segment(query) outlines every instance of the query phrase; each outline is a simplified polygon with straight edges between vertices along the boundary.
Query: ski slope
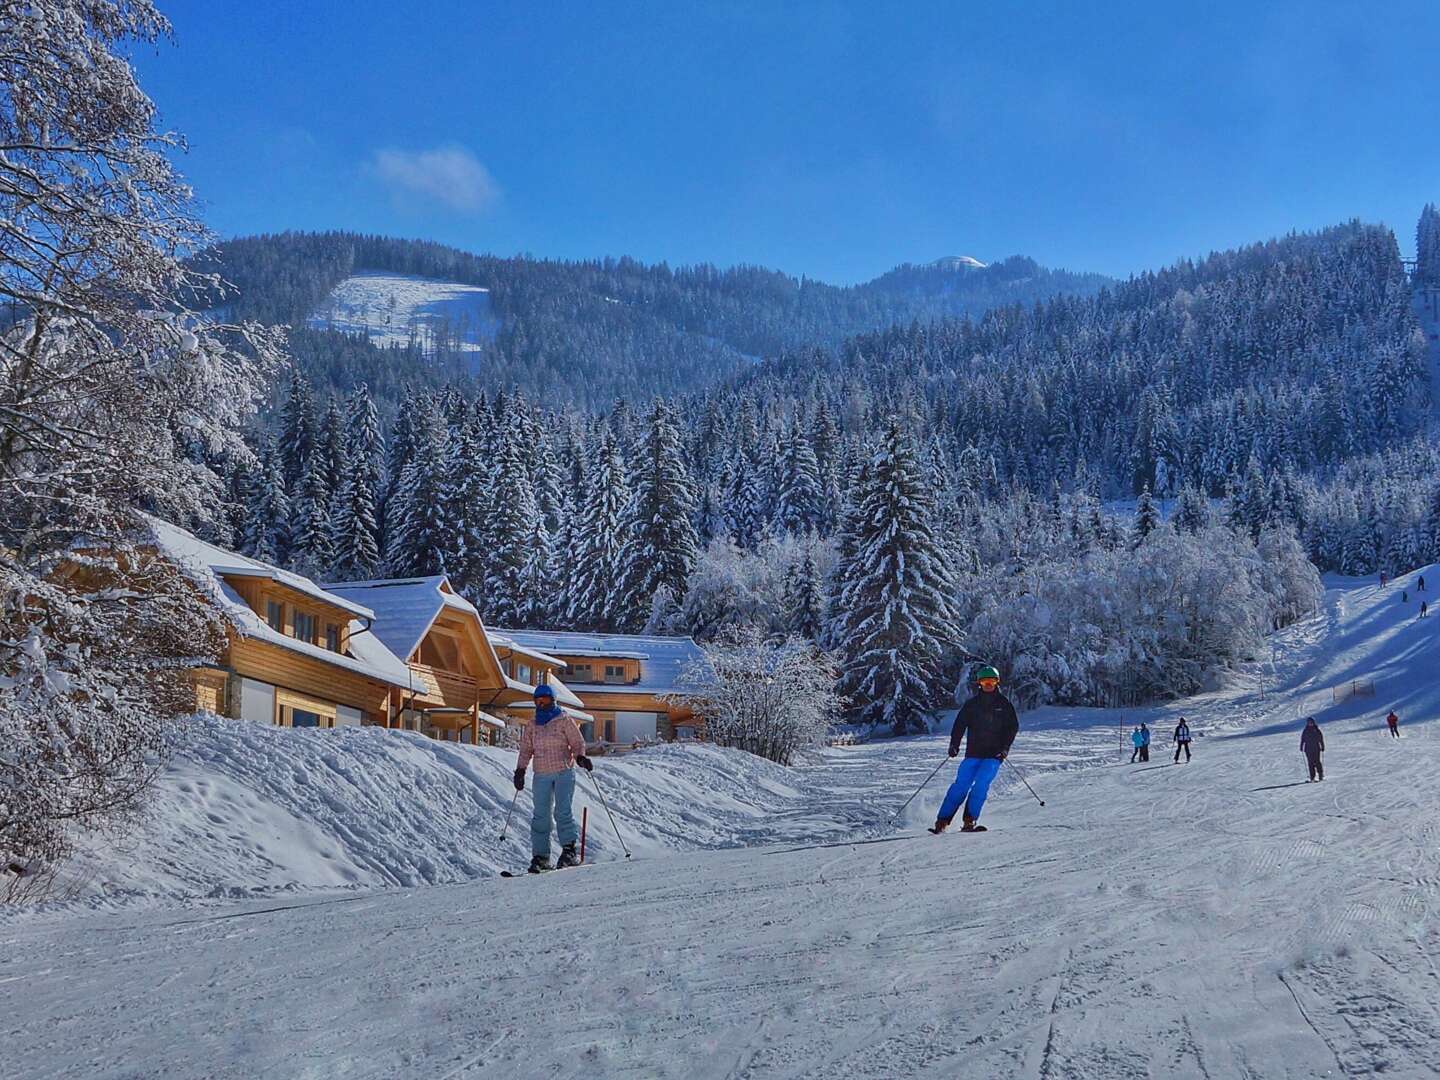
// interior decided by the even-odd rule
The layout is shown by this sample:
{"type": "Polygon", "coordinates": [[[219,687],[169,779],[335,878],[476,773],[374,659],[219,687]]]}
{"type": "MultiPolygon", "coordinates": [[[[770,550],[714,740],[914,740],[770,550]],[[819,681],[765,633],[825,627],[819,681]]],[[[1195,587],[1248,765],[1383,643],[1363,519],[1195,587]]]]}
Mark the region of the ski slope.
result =
{"type": "MultiPolygon", "coordinates": [[[[708,843],[805,837],[804,843],[682,850],[656,841],[641,855],[538,878],[306,894],[181,907],[150,902],[10,914],[0,925],[0,1029],[8,1077],[791,1077],[1429,1077],[1440,1073],[1440,804],[1436,620],[1417,620],[1413,575],[1390,587],[1332,579],[1323,617],[1278,635],[1276,654],[1248,685],[1146,712],[1158,739],[1149,765],[1121,765],[1117,714],[1052,710],[1027,714],[1013,755],[1049,804],[1041,809],[1006,771],[985,813],[989,834],[918,836],[944,789],[937,777],[897,834],[884,821],[944,752],[942,736],[836,750],[778,785],[773,821],[712,822],[723,806],[696,793],[692,828],[708,843]],[[1306,785],[1298,719],[1312,712],[1325,728],[1327,780],[1306,785]],[[1168,729],[1182,712],[1203,735],[1188,766],[1168,764],[1168,729]],[[1364,675],[1378,693],[1332,705],[1331,686],[1364,675]],[[1396,706],[1404,737],[1389,739],[1380,718],[1396,706]]],[[[623,782],[617,762],[608,762],[622,826],[641,836],[639,799],[656,785],[623,782]]]]}
{"type": "Polygon", "coordinates": [[[449,344],[461,352],[478,352],[500,326],[491,309],[488,288],[378,271],[366,271],[349,276],[338,284],[309,321],[311,328],[363,333],[378,347],[404,346],[412,342],[430,348],[434,332],[444,325],[457,339],[449,344]]]}

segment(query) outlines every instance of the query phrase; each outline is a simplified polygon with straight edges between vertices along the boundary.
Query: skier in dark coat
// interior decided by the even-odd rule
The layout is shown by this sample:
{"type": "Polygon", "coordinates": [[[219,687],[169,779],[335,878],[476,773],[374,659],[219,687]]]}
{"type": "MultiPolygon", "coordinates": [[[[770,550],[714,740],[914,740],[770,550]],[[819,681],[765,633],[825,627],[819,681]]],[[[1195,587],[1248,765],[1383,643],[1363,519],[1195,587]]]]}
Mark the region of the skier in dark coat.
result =
{"type": "Polygon", "coordinates": [[[1309,775],[1307,782],[1324,780],[1324,771],[1321,756],[1325,748],[1323,734],[1313,716],[1307,719],[1301,736],[1300,747],[1307,760],[1309,775]]]}
{"type": "Polygon", "coordinates": [[[1148,762],[1150,759],[1150,750],[1152,734],[1146,723],[1142,722],[1140,730],[1143,740],[1140,757],[1141,762],[1148,762]]]}
{"type": "Polygon", "coordinates": [[[963,801],[965,805],[962,831],[984,831],[985,827],[977,823],[990,787],[1019,730],[1018,718],[1014,707],[999,690],[1000,677],[995,667],[987,666],[980,669],[975,678],[980,690],[966,700],[957,714],[950,738],[949,757],[959,755],[962,738],[965,742],[965,757],[942,803],[932,833],[941,833],[949,826],[963,801]]]}
{"type": "Polygon", "coordinates": [[[1184,752],[1187,764],[1191,759],[1191,753],[1190,749],[1191,739],[1190,727],[1182,716],[1174,732],[1174,740],[1176,747],[1174,763],[1179,764],[1181,752],[1184,752]]]}
{"type": "Polygon", "coordinates": [[[1398,729],[1399,719],[1397,714],[1392,709],[1386,719],[1390,734],[1396,738],[1400,738],[1398,729]]]}

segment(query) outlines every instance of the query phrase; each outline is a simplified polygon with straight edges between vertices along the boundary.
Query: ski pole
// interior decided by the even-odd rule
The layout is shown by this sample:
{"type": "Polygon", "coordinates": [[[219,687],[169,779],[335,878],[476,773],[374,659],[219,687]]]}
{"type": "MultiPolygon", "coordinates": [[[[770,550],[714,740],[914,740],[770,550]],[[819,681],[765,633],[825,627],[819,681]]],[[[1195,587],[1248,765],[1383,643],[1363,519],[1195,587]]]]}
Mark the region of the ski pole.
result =
{"type": "Polygon", "coordinates": [[[1046,805],[1043,799],[1038,796],[1018,768],[1012,765],[1007,757],[1002,760],[1013,769],[1020,779],[1022,783],[1042,807],[1046,805]]]}
{"type": "Polygon", "coordinates": [[[892,826],[908,806],[923,790],[940,770],[949,762],[950,759],[948,755],[944,758],[936,768],[896,812],[893,816],[890,823],[892,826]]]}
{"type": "Polygon", "coordinates": [[[625,853],[625,858],[629,859],[631,855],[619,831],[604,795],[592,771],[587,770],[592,783],[601,801],[617,837],[625,853]]]}
{"type": "Polygon", "coordinates": [[[521,790],[517,788],[511,804],[506,816],[499,839],[502,843],[508,830],[508,826],[521,790]]]}

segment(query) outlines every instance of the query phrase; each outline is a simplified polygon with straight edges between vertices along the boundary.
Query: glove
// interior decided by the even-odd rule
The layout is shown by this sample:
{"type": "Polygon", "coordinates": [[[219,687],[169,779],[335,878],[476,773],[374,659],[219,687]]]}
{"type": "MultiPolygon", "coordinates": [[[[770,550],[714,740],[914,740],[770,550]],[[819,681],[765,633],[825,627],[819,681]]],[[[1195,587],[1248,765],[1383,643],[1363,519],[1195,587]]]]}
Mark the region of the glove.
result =
{"type": "Polygon", "coordinates": [[[517,792],[524,789],[525,779],[525,769],[517,769],[513,776],[514,785],[517,792]]]}
{"type": "Polygon", "coordinates": [[[948,756],[951,758],[958,756],[959,751],[959,747],[950,747],[948,751],[948,756]]]}
{"type": "Polygon", "coordinates": [[[998,754],[998,759],[1002,762],[1006,760],[1008,751],[1003,751],[998,754]]]}
{"type": "Polygon", "coordinates": [[[587,756],[582,754],[576,756],[576,763],[588,772],[593,771],[593,761],[587,756]]]}

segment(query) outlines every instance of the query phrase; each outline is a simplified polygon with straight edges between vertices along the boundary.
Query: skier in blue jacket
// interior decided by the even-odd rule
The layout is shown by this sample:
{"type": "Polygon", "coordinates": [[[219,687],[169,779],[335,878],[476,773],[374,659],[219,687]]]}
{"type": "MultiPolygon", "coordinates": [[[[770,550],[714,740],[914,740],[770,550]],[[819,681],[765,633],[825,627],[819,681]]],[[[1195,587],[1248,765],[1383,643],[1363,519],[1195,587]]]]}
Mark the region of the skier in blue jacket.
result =
{"type": "Polygon", "coordinates": [[[936,822],[930,831],[939,834],[949,826],[963,801],[965,805],[962,831],[986,831],[978,820],[990,787],[1019,730],[1018,717],[1012,704],[999,691],[1000,677],[995,667],[987,666],[980,669],[976,677],[979,691],[967,699],[957,714],[950,738],[949,757],[959,755],[961,740],[965,739],[965,756],[939,810],[936,822]]]}
{"type": "Polygon", "coordinates": [[[1132,731],[1131,739],[1133,748],[1131,762],[1132,764],[1136,762],[1140,755],[1145,745],[1145,736],[1138,727],[1132,731]]]}

